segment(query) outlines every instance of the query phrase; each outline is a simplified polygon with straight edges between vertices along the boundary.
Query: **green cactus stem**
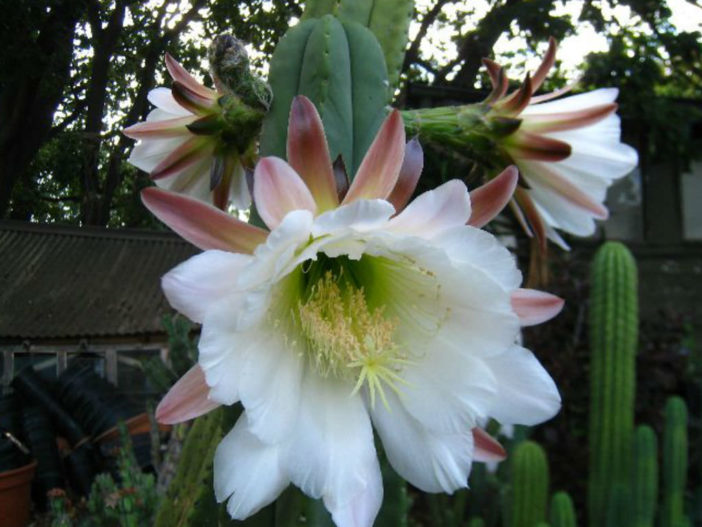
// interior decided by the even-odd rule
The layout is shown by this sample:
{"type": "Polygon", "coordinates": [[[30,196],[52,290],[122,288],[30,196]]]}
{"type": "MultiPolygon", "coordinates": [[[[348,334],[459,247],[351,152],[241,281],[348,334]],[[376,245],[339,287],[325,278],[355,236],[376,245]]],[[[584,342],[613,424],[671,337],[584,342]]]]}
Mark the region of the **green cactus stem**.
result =
{"type": "Polygon", "coordinates": [[[605,525],[613,490],[617,485],[628,486],[631,468],[631,444],[633,428],[635,379],[635,357],[638,334],[637,270],[633,256],[623,244],[616,242],[607,242],[596,253],[591,272],[590,315],[590,336],[591,358],[590,374],[591,398],[589,434],[590,440],[589,511],[591,527],[600,527],[605,525]]]}
{"type": "Polygon", "coordinates": [[[214,452],[223,435],[222,425],[224,409],[220,408],[197,419],[188,433],[183,448],[175,476],[157,513],[154,525],[158,527],[217,525],[219,509],[215,501],[212,481],[214,452]]]}
{"type": "Polygon", "coordinates": [[[511,486],[505,518],[507,527],[533,527],[538,523],[546,520],[549,479],[546,455],[542,447],[533,441],[524,441],[515,448],[511,461],[511,486]]]}
{"type": "Polygon", "coordinates": [[[552,527],[577,527],[576,516],[572,500],[569,494],[563,491],[559,491],[553,495],[551,499],[549,519],[552,527]]]}
{"type": "Polygon", "coordinates": [[[635,429],[633,444],[632,490],[633,496],[633,527],[654,527],[656,508],[658,498],[658,463],[657,452],[658,448],[656,435],[652,428],[646,425],[640,425],[635,429]]]}
{"type": "Polygon", "coordinates": [[[690,521],[684,515],[684,496],[687,476],[688,454],[687,419],[687,408],[684,400],[676,396],[668,399],[665,409],[665,426],[663,436],[663,472],[662,483],[663,498],[660,523],[662,527],[679,527],[690,521]]]}

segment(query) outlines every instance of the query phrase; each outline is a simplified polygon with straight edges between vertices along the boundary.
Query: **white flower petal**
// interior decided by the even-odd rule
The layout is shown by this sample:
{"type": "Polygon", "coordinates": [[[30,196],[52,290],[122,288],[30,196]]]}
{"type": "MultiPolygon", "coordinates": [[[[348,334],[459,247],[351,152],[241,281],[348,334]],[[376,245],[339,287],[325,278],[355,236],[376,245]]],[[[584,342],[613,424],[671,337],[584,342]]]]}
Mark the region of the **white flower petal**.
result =
{"type": "Polygon", "coordinates": [[[210,250],[194,256],[177,266],[162,277],[162,288],[172,307],[195,322],[201,323],[208,308],[215,303],[231,294],[235,289],[237,278],[243,267],[252,260],[251,256],[217,250],[210,250]]]}
{"type": "Polygon", "coordinates": [[[259,330],[271,337],[260,341],[265,344],[257,349],[251,349],[244,357],[240,369],[239,396],[248,416],[250,431],[266,444],[279,443],[290,436],[297,422],[304,360],[300,350],[287,343],[285,339],[272,328],[264,327],[259,330]]]}
{"type": "Polygon", "coordinates": [[[402,393],[401,402],[408,412],[426,428],[433,431],[457,433],[475,427],[479,417],[487,416],[497,391],[496,380],[491,370],[479,359],[444,348],[433,347],[424,351],[420,358],[412,359],[410,364],[402,371],[402,376],[406,383],[398,386],[402,393]]]}
{"type": "Polygon", "coordinates": [[[326,212],[318,216],[315,220],[312,234],[317,237],[350,229],[356,232],[365,232],[375,230],[384,226],[395,211],[393,206],[387,201],[379,199],[359,200],[326,212]]]}
{"type": "Polygon", "coordinates": [[[149,92],[148,99],[153,105],[162,110],[177,116],[183,116],[192,115],[192,112],[186,109],[176,102],[169,88],[161,87],[157,87],[149,92]]]}
{"type": "Polygon", "coordinates": [[[503,424],[535,425],[551,418],[559,411],[561,404],[559,392],[553,380],[530,350],[516,346],[504,353],[484,360],[492,371],[497,380],[498,391],[494,405],[490,412],[491,417],[495,418],[503,424]]]}
{"type": "Polygon", "coordinates": [[[561,98],[547,102],[528,106],[521,112],[521,116],[549,114],[582,110],[584,108],[597,106],[614,102],[618,95],[618,88],[602,88],[593,91],[561,98]]]}
{"type": "Polygon", "coordinates": [[[353,497],[350,501],[344,499],[341,504],[331,498],[325,498],[324,503],[326,507],[331,513],[333,521],[337,527],[372,527],[382,503],[383,495],[383,483],[381,474],[379,470],[371,470],[367,475],[367,484],[363,491],[353,497]]]}
{"type": "Polygon", "coordinates": [[[426,492],[442,492],[451,493],[460,488],[466,487],[472,464],[473,436],[470,428],[458,433],[442,433],[428,430],[407,412],[401,401],[392,391],[387,394],[389,409],[382,404],[377,404],[371,410],[374,425],[382,441],[387,457],[395,471],[416,487],[426,492]]]}
{"type": "Polygon", "coordinates": [[[492,235],[485,231],[467,226],[462,226],[446,230],[433,240],[439,246],[445,251],[454,264],[459,265],[469,264],[486,272],[506,290],[512,290],[518,287],[522,281],[521,272],[517,269],[515,257],[492,235]]]}
{"type": "Polygon", "coordinates": [[[457,180],[451,180],[433,190],[425,192],[412,201],[401,213],[391,220],[387,228],[391,231],[409,234],[428,239],[433,238],[448,228],[465,225],[470,217],[471,211],[470,197],[464,182],[457,180]]]}
{"type": "Polygon", "coordinates": [[[451,261],[444,251],[419,238],[378,235],[370,239],[366,250],[367,254],[383,257],[368,260],[367,280],[373,285],[365,291],[370,305],[385,305],[385,313],[399,322],[396,334],[399,346],[430,342],[432,346],[446,346],[477,357],[499,353],[513,342],[519,331],[519,322],[511,307],[510,294],[490,274],[475,266],[466,264],[458,265],[451,261]]]}
{"type": "Polygon", "coordinates": [[[128,159],[129,163],[146,172],[150,172],[173,151],[177,149],[190,138],[187,136],[173,138],[140,140],[132,150],[128,159]]]}
{"type": "Polygon", "coordinates": [[[382,491],[378,488],[379,468],[374,445],[370,420],[360,395],[351,395],[352,386],[332,379],[322,378],[314,371],[308,370],[304,378],[299,417],[296,429],[290,440],[283,462],[291,481],[306,494],[314,498],[322,497],[333,514],[343,515],[345,508],[354,502],[366,510],[365,517],[374,517],[382,499],[376,494],[382,491]]]}
{"type": "Polygon", "coordinates": [[[242,272],[239,281],[240,286],[246,288],[256,287],[265,282],[274,282],[286,275],[297,265],[299,258],[294,258],[297,250],[303,245],[309,241],[313,219],[312,214],[305,210],[299,210],[288,213],[278,227],[270,233],[265,243],[258,246],[254,253],[256,260],[255,264],[250,266],[242,272]]]}
{"type": "Polygon", "coordinates": [[[221,502],[229,498],[227,510],[232,518],[242,520],[250,516],[276,499],[290,482],[280,467],[280,447],[263,444],[250,430],[246,412],[238,420],[235,426],[223,439],[217,447],[214,460],[214,487],[217,501],[221,502]]]}
{"type": "Polygon", "coordinates": [[[208,310],[204,319],[198,348],[199,352],[198,362],[204,371],[207,383],[211,387],[210,398],[222,404],[232,404],[240,399],[241,370],[249,353],[260,353],[261,349],[266,349],[277,336],[268,331],[262,331],[256,326],[269,307],[269,296],[265,289],[238,295],[233,295],[215,304],[208,310]]]}

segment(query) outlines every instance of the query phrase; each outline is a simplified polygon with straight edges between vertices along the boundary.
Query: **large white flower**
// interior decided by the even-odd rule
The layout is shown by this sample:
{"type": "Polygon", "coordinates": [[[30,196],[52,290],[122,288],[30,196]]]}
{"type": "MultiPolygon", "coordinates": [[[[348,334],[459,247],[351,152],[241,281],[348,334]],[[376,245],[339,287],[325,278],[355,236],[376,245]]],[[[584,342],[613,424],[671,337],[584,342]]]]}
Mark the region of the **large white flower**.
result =
{"type": "Polygon", "coordinates": [[[163,288],[172,306],[202,326],[198,365],[183,377],[158,406],[157,418],[165,423],[190,419],[220,404],[243,403],[244,413],[216,450],[214,484],[218,501],[227,500],[230,516],[241,520],[272,501],[291,482],[313,498],[322,498],[338,526],[371,526],[382,502],[382,482],[373,439],[374,426],[393,468],[413,485],[427,492],[451,492],[466,485],[473,461],[501,459],[505,451],[477,426],[492,417],[505,424],[537,424],[553,416],[561,405],[556,385],[531,352],[515,343],[521,326],[542,322],[559,312],[563,302],[553,295],[519,288],[521,276],[510,253],[479,226],[490,220],[508,201],[516,184],[516,170],[510,169],[471,196],[462,182],[450,181],[406,205],[421,171],[421,149],[416,141],[406,144],[401,116],[394,111],[384,123],[347,192],[339,196],[319,115],[309,101],[300,97],[293,102],[288,138],[288,162],[275,158],[262,158],[254,174],[254,201],[270,232],[247,225],[202,203],[158,189],[144,191],[143,201],[158,217],[205,251],[178,266],[163,278],[163,288]]]}
{"type": "Polygon", "coordinates": [[[126,128],[122,133],[139,141],[133,149],[128,160],[131,164],[148,173],[158,186],[170,190],[183,193],[216,205],[219,209],[226,209],[230,203],[238,209],[247,209],[250,204],[250,194],[247,186],[242,160],[251,157],[255,144],[253,138],[264,114],[242,105],[235,95],[220,93],[201,84],[167,53],[166,58],[167,69],[174,81],[171,88],[159,87],[149,92],[148,99],[156,108],[149,113],[146,121],[126,128]],[[244,123],[228,123],[225,104],[234,104],[241,110],[235,114],[239,117],[244,116],[248,121],[244,123]],[[242,130],[252,129],[249,137],[242,130]]]}
{"type": "Polygon", "coordinates": [[[606,88],[558,99],[572,87],[541,96],[533,96],[555,61],[556,45],[552,38],[544,60],[532,77],[528,77],[518,91],[506,96],[507,80],[503,68],[489,60],[485,60],[494,88],[488,100],[492,107],[487,118],[514,119],[518,124],[515,131],[498,140],[498,144],[518,167],[528,188],[518,188],[515,195],[516,203],[528,221],[527,231],[535,230],[537,235],[544,234],[566,249],[566,244],[555,229],[561,230],[578,236],[589,236],[595,232],[595,220],[608,218],[608,210],[603,204],[607,190],[614,180],[631,172],[639,162],[636,150],[620,141],[620,119],[616,113],[618,89],[606,88]]]}

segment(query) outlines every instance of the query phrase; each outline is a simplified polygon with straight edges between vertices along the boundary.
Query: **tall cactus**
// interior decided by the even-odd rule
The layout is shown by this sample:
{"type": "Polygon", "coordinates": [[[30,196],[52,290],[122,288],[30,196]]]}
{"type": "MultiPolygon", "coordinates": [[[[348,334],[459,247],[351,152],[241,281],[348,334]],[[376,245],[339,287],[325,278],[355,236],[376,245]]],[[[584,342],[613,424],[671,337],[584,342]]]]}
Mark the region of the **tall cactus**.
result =
{"type": "Polygon", "coordinates": [[[652,428],[646,425],[641,425],[636,428],[634,435],[633,448],[632,492],[633,496],[633,527],[653,527],[654,523],[658,498],[658,465],[657,452],[658,448],[656,435],[652,428]]]}
{"type": "Polygon", "coordinates": [[[505,517],[505,527],[533,527],[538,523],[546,520],[549,479],[546,455],[542,447],[533,441],[524,441],[515,448],[511,461],[511,485],[505,517]]]}
{"type": "Polygon", "coordinates": [[[572,499],[568,493],[561,491],[554,494],[551,499],[549,519],[552,527],[577,527],[576,517],[572,499]]]}
{"type": "Polygon", "coordinates": [[[328,13],[320,18],[309,18],[287,31],[276,48],[271,61],[269,81],[274,94],[272,106],[264,121],[261,139],[261,154],[285,157],[288,119],[292,100],[298,93],[307,96],[317,107],[323,122],[332,159],[341,155],[351,178],[384,119],[388,100],[386,67],[380,45],[370,30],[354,22],[343,22],[328,13]]]}
{"type": "Polygon", "coordinates": [[[616,242],[606,242],[596,253],[592,267],[591,279],[590,331],[591,353],[590,382],[591,386],[589,506],[590,526],[597,527],[604,525],[610,499],[616,486],[628,485],[631,466],[631,442],[633,427],[635,379],[635,357],[638,334],[638,313],[637,270],[633,256],[623,244],[616,242]]]}
{"type": "Polygon", "coordinates": [[[686,483],[688,458],[687,415],[687,408],[684,400],[676,396],[668,399],[665,410],[665,427],[663,437],[663,498],[661,514],[661,527],[680,527],[689,523],[684,514],[684,495],[686,483]]]}

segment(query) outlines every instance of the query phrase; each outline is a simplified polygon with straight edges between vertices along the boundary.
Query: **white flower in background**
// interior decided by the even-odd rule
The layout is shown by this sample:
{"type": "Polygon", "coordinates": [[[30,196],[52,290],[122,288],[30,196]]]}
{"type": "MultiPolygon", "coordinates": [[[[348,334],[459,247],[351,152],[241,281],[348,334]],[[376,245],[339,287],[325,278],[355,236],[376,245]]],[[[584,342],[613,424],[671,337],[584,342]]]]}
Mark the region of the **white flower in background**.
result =
{"type": "Polygon", "coordinates": [[[253,163],[255,156],[255,139],[264,112],[244,106],[236,95],[220,93],[201,84],[170,56],[166,54],[166,65],[174,81],[171,88],[159,87],[149,92],[148,99],[156,108],[149,113],[146,122],[136,124],[125,129],[124,134],[139,141],[132,151],[128,162],[148,173],[158,186],[212,203],[222,210],[230,204],[239,209],[247,209],[251,203],[242,161],[253,163]],[[235,106],[239,112],[227,111],[235,106]],[[232,122],[232,114],[237,122],[232,122]]]}
{"type": "Polygon", "coordinates": [[[553,295],[519,288],[521,277],[512,255],[480,227],[495,216],[511,197],[518,176],[512,167],[470,196],[463,182],[452,180],[408,203],[422,168],[422,154],[417,140],[405,144],[404,126],[398,111],[388,116],[346,192],[336,183],[320,118],[311,102],[300,96],[293,101],[288,136],[288,162],[272,157],[263,158],[255,168],[253,187],[255,205],[270,232],[239,221],[203,203],[156,188],[146,189],[141,196],[149,209],[182,236],[205,250],[163,276],[163,288],[172,306],[202,326],[198,363],[170,391],[157,408],[157,419],[168,424],[189,419],[222,404],[243,403],[244,413],[216,450],[214,483],[216,495],[236,520],[246,518],[270,502],[291,482],[312,498],[322,498],[337,526],[372,526],[384,493],[372,429],[376,429],[393,469],[415,486],[427,492],[451,492],[466,486],[472,462],[502,459],[505,451],[477,425],[492,417],[504,424],[537,424],[552,417],[560,407],[560,396],[552,379],[529,350],[515,344],[521,326],[547,321],[562,308],[562,301],[553,295]]]}
{"type": "Polygon", "coordinates": [[[571,87],[541,96],[533,96],[555,61],[556,43],[551,38],[548,51],[542,63],[532,77],[528,77],[519,90],[505,97],[508,83],[503,68],[491,61],[485,60],[493,85],[493,91],[487,101],[492,107],[486,118],[513,119],[517,126],[514,132],[498,139],[498,145],[518,167],[525,184],[517,189],[515,194],[518,216],[527,230],[551,239],[563,247],[567,247],[555,228],[578,236],[589,236],[595,232],[595,219],[607,219],[608,211],[603,204],[607,190],[614,180],[631,172],[639,162],[636,150],[620,141],[620,119],[616,114],[618,89],[607,88],[554,100],[568,91],[571,87]]]}

